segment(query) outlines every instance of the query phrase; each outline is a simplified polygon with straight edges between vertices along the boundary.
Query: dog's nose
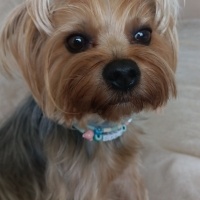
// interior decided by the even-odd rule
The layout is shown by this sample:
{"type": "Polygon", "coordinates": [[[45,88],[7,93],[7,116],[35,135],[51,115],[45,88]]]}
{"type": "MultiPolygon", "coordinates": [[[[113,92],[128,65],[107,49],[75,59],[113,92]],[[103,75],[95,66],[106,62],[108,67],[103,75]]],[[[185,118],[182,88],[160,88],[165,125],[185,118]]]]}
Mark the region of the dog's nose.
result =
{"type": "Polygon", "coordinates": [[[138,66],[134,61],[127,59],[123,59],[119,60],[115,60],[111,62],[106,65],[103,71],[103,77],[107,84],[113,88],[113,89],[123,91],[128,91],[132,89],[133,89],[133,87],[137,85],[140,79],[141,73],[138,66]]]}

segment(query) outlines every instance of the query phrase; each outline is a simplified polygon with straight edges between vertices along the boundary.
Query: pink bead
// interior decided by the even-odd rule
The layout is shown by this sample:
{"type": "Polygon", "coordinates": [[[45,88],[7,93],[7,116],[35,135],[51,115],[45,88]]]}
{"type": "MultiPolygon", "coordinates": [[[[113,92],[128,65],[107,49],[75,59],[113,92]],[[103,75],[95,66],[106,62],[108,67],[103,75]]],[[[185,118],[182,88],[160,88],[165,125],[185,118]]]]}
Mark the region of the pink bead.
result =
{"type": "Polygon", "coordinates": [[[93,141],[94,133],[92,130],[90,130],[86,131],[83,135],[83,138],[89,141],[93,141]]]}

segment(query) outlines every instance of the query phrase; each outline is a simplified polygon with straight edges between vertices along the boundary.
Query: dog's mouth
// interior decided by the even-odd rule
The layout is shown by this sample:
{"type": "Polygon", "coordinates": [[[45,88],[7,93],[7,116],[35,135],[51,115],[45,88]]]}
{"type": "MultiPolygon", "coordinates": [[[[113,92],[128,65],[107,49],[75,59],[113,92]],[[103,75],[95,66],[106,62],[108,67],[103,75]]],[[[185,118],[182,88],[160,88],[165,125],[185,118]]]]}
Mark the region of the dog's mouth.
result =
{"type": "Polygon", "coordinates": [[[113,94],[108,100],[101,104],[94,103],[92,107],[93,108],[92,112],[95,113],[96,113],[104,119],[106,120],[113,121],[117,121],[122,119],[122,118],[131,116],[134,110],[134,107],[131,96],[126,94],[113,94]]]}
{"type": "Polygon", "coordinates": [[[132,102],[131,101],[129,98],[121,98],[119,99],[115,99],[110,101],[108,105],[116,106],[115,105],[117,106],[118,105],[125,105],[132,102]]]}
{"type": "Polygon", "coordinates": [[[110,101],[109,101],[108,105],[119,105],[126,104],[131,102],[133,97],[132,98],[131,92],[115,92],[111,97],[110,101]]]}

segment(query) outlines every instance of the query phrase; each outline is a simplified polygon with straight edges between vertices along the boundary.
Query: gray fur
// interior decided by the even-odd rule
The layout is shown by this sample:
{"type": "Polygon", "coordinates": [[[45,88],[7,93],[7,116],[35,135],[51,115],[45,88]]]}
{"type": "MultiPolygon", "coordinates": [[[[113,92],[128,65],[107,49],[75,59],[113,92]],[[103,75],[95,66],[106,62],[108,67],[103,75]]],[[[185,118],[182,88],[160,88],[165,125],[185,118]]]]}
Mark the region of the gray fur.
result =
{"type": "MultiPolygon", "coordinates": [[[[45,187],[45,181],[46,159],[44,147],[44,143],[48,140],[52,140],[52,143],[55,136],[57,140],[66,141],[67,146],[67,140],[71,142],[76,146],[78,150],[83,142],[80,133],[65,128],[46,118],[31,96],[14,114],[9,120],[4,123],[0,129],[0,198],[4,191],[20,191],[16,196],[20,199],[28,199],[26,200],[36,199],[35,194],[31,193],[35,190],[35,186],[40,187],[36,189],[42,191],[45,187]],[[20,195],[22,190],[23,192],[23,196],[20,195]]],[[[7,196],[3,196],[6,200],[11,198],[7,196]]]]}

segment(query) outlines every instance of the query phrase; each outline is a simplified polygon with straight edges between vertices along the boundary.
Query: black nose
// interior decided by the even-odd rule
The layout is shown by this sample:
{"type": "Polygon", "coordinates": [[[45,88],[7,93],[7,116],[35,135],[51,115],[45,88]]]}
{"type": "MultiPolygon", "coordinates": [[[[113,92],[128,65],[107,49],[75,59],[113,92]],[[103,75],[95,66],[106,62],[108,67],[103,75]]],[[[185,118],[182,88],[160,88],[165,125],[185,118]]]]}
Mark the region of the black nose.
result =
{"type": "Polygon", "coordinates": [[[103,77],[109,86],[116,90],[127,91],[131,90],[135,86],[137,85],[140,79],[141,73],[138,66],[134,61],[127,59],[122,59],[120,60],[115,60],[111,62],[106,65],[103,71],[103,77]]]}

